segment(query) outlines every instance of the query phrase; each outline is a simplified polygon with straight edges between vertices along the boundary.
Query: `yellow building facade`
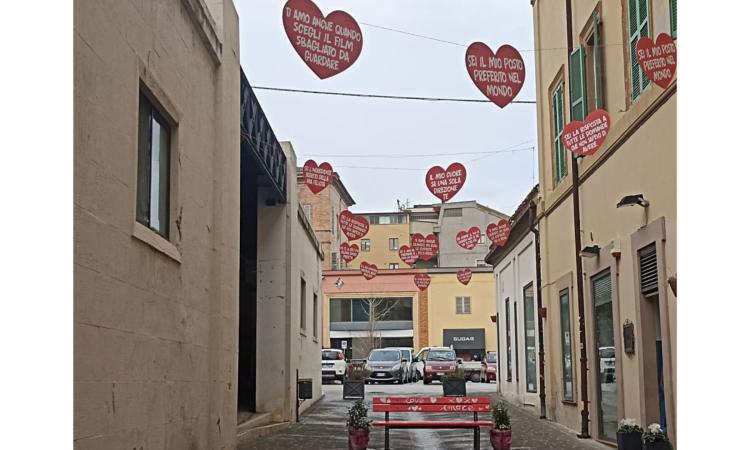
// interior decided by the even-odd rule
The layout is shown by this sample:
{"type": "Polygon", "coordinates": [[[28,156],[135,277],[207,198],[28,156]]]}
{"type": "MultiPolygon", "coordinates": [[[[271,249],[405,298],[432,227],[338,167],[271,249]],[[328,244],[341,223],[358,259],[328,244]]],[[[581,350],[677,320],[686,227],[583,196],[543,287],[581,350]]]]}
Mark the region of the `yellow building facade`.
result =
{"type": "Polygon", "coordinates": [[[380,269],[396,269],[409,267],[399,258],[398,249],[403,245],[410,245],[410,230],[408,220],[408,214],[404,212],[396,212],[392,213],[376,213],[360,214],[368,219],[370,226],[368,233],[361,239],[349,242],[359,245],[360,252],[357,258],[347,266],[358,269],[361,262],[365,261],[376,266],[380,269]]]}

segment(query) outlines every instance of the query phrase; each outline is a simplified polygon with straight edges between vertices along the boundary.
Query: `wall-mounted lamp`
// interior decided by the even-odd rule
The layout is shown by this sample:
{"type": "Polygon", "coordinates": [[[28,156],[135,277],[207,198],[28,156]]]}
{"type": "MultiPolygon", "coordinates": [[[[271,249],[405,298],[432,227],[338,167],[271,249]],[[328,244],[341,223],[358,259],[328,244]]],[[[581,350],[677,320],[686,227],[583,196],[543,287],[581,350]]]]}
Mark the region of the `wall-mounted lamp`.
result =
{"type": "Polygon", "coordinates": [[[497,315],[495,314],[490,316],[492,323],[496,323],[497,321],[497,315]]]}
{"type": "Polygon", "coordinates": [[[646,208],[651,204],[644,198],[643,194],[636,194],[634,195],[628,195],[622,198],[616,207],[619,208],[629,206],[633,206],[637,205],[646,208]]]}
{"type": "Polygon", "coordinates": [[[600,250],[599,246],[595,245],[591,246],[587,246],[582,249],[581,250],[579,254],[580,257],[597,257],[599,254],[600,250]]]}
{"type": "Polygon", "coordinates": [[[336,288],[341,289],[341,288],[344,284],[344,283],[340,277],[338,277],[334,284],[336,288]]]}

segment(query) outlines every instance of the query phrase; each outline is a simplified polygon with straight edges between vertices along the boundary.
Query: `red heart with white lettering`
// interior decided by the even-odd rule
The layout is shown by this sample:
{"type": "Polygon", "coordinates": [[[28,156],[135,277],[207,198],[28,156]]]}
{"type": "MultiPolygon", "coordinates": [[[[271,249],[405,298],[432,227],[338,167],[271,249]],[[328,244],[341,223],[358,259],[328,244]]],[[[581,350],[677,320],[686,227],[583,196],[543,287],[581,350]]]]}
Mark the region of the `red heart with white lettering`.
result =
{"type": "Polygon", "coordinates": [[[425,273],[419,273],[414,276],[414,282],[417,287],[422,291],[423,291],[428,288],[429,285],[431,281],[431,276],[425,273]]]}
{"type": "Polygon", "coordinates": [[[411,265],[415,263],[419,258],[419,256],[416,248],[404,245],[399,248],[399,256],[407,265],[411,265]]]}
{"type": "Polygon", "coordinates": [[[360,271],[366,280],[370,280],[376,277],[378,273],[378,269],[376,265],[370,264],[366,262],[362,262],[360,265],[360,271]]]}
{"type": "Polygon", "coordinates": [[[426,184],[431,193],[443,202],[446,202],[456,195],[466,181],[466,168],[460,163],[452,163],[446,170],[439,166],[432,167],[426,174],[426,184]]]}
{"type": "Polygon", "coordinates": [[[605,141],[609,131],[611,122],[608,113],[603,109],[598,109],[588,114],[584,121],[571,121],[563,128],[562,135],[563,144],[565,148],[575,154],[588,156],[595,154],[605,141]]]}
{"type": "Polygon", "coordinates": [[[505,219],[501,219],[497,224],[492,223],[487,226],[486,233],[488,238],[496,245],[501,247],[505,245],[509,239],[510,231],[510,226],[509,222],[505,219]]]}
{"type": "Polygon", "coordinates": [[[456,236],[456,241],[459,246],[465,249],[471,250],[477,245],[481,237],[481,229],[475,226],[466,231],[459,231],[456,236]]]}
{"type": "Polygon", "coordinates": [[[341,258],[348,263],[354,260],[358,256],[359,252],[359,247],[355,244],[350,245],[347,243],[340,243],[340,250],[341,258]]]}
{"type": "Polygon", "coordinates": [[[492,52],[491,48],[480,42],[473,42],[466,51],[465,60],[468,72],[474,83],[486,97],[501,108],[507,106],[519,93],[525,81],[525,64],[519,52],[513,47],[509,45],[504,45],[499,48],[496,53],[492,52]]]}
{"type": "Polygon", "coordinates": [[[284,29],[291,43],[295,50],[309,68],[322,80],[338,74],[350,67],[358,58],[362,50],[363,42],[361,29],[353,17],[347,13],[339,10],[332,12],[325,17],[315,3],[309,0],[289,0],[284,7],[282,13],[284,29]]]}
{"type": "Polygon", "coordinates": [[[472,277],[472,273],[471,269],[466,268],[461,270],[457,272],[457,277],[458,281],[465,285],[468,285],[472,277]]]}
{"type": "Polygon", "coordinates": [[[636,57],[641,68],[649,79],[659,86],[665,89],[669,86],[676,72],[677,59],[676,45],[673,39],[669,34],[661,33],[654,42],[647,36],[641,37],[636,44],[636,57]]]}
{"type": "Polygon", "coordinates": [[[346,210],[339,214],[339,224],[342,230],[349,240],[355,240],[363,237],[369,232],[369,223],[366,217],[354,215],[350,211],[346,210]]]}
{"type": "Polygon", "coordinates": [[[436,256],[439,249],[439,241],[436,235],[430,234],[426,237],[419,233],[412,235],[411,241],[412,247],[416,249],[419,258],[423,260],[427,261],[436,256]]]}
{"type": "Polygon", "coordinates": [[[323,163],[318,166],[314,160],[308,160],[303,167],[303,180],[313,194],[317,194],[330,184],[333,176],[333,170],[330,164],[326,162],[323,163]]]}

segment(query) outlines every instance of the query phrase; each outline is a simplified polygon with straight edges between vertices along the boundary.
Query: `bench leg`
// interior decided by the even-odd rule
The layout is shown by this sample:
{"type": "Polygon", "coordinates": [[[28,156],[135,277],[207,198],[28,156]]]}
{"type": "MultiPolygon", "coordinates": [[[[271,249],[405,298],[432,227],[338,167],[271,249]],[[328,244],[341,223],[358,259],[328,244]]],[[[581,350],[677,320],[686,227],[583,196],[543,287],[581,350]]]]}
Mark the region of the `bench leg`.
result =
{"type": "MultiPolygon", "coordinates": [[[[474,428],[474,450],[480,450],[480,427],[478,426],[474,428]]],[[[478,416],[477,412],[474,412],[474,421],[477,422],[478,420],[478,416]]]]}
{"type": "MultiPolygon", "coordinates": [[[[385,450],[389,450],[389,428],[386,424],[385,429],[385,439],[384,437],[385,443],[385,450]]],[[[389,413],[387,410],[385,413],[385,421],[388,422],[389,420],[389,413]]]]}

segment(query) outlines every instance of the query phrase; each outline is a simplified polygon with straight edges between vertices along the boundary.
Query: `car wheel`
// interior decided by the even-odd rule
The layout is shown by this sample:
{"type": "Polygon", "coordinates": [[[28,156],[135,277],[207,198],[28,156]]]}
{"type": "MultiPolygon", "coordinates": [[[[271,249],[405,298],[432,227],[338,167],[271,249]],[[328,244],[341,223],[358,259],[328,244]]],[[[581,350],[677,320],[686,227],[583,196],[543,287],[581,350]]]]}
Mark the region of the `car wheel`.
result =
{"type": "Polygon", "coordinates": [[[477,373],[475,372],[470,375],[470,379],[471,381],[476,383],[480,381],[480,375],[477,373]]]}
{"type": "Polygon", "coordinates": [[[431,380],[423,379],[423,383],[424,385],[428,385],[431,384],[431,380]]]}

